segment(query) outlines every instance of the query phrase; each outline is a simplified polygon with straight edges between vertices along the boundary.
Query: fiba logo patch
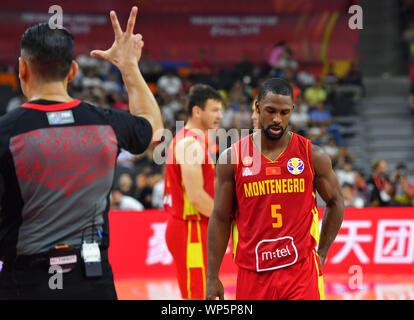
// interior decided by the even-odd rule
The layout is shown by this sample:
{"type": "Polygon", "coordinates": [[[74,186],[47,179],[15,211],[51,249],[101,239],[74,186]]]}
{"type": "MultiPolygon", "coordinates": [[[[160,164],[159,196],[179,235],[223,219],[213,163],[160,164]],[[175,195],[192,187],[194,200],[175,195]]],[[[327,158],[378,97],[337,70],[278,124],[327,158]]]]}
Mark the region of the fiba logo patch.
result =
{"type": "Polygon", "coordinates": [[[287,168],[290,173],[296,175],[297,175],[303,172],[304,168],[304,162],[299,158],[291,158],[288,162],[287,164],[287,168]]]}

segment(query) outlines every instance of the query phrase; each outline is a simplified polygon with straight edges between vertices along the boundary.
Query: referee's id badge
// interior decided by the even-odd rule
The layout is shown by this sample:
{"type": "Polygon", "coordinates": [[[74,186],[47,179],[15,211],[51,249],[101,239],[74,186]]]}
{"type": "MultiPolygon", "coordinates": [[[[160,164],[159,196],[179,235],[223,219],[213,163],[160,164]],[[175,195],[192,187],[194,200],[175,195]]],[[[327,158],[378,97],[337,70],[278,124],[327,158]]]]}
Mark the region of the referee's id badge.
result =
{"type": "Polygon", "coordinates": [[[52,266],[57,265],[61,267],[61,272],[64,273],[69,272],[77,265],[78,259],[77,250],[67,245],[59,245],[49,251],[48,257],[49,259],[49,265],[52,266]]]}

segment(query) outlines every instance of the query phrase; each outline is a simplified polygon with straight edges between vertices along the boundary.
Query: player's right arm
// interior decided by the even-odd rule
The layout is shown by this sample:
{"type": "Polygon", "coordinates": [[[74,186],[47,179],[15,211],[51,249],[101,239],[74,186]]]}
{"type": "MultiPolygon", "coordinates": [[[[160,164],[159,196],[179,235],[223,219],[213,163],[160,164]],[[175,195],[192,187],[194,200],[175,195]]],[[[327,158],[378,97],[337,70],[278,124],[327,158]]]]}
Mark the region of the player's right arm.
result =
{"type": "Polygon", "coordinates": [[[234,209],[235,190],[234,171],[231,154],[231,148],[227,148],[220,156],[216,168],[216,179],[214,205],[214,209],[209,221],[207,237],[207,253],[208,259],[207,266],[206,299],[212,300],[217,298],[224,299],[224,291],[223,286],[219,278],[219,271],[229,240],[234,209]]]}
{"type": "Polygon", "coordinates": [[[214,201],[212,197],[204,190],[204,179],[202,169],[202,165],[205,160],[204,155],[204,151],[200,143],[194,137],[187,137],[180,140],[175,147],[175,157],[178,164],[180,164],[182,178],[186,194],[191,205],[192,205],[196,208],[198,212],[210,218],[210,216],[213,209],[214,201]]]}
{"type": "Polygon", "coordinates": [[[124,33],[119,24],[115,11],[110,11],[110,17],[115,36],[115,40],[110,48],[104,51],[100,50],[92,50],[91,56],[104,59],[118,67],[123,79],[128,92],[130,113],[135,116],[139,116],[148,120],[152,127],[153,136],[153,140],[157,141],[161,138],[163,126],[160,109],[151,91],[145,81],[138,67],[138,63],[140,59],[144,43],[140,34],[133,34],[138,8],[133,6],[128,21],[126,30],[124,33]]]}

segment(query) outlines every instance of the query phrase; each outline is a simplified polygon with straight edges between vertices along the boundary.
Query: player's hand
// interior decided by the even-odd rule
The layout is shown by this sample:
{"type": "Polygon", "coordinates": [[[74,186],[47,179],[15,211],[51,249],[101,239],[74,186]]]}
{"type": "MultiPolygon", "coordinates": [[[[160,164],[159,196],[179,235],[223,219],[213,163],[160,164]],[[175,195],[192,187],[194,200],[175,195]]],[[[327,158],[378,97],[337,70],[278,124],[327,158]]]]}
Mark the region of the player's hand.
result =
{"type": "Polygon", "coordinates": [[[206,300],[216,300],[218,297],[219,299],[220,300],[224,300],[224,288],[220,280],[219,279],[215,279],[217,280],[211,281],[207,280],[206,289],[206,300]]]}
{"type": "Polygon", "coordinates": [[[128,68],[135,65],[136,67],[141,56],[142,50],[144,43],[140,34],[134,34],[133,31],[135,24],[138,8],[134,6],[131,10],[127,25],[126,31],[124,33],[120,26],[116,13],[112,10],[110,13],[110,18],[114,32],[115,38],[114,42],[110,48],[104,51],[102,50],[94,50],[90,52],[91,56],[101,58],[106,60],[118,67],[121,71],[124,68],[128,68]]]}

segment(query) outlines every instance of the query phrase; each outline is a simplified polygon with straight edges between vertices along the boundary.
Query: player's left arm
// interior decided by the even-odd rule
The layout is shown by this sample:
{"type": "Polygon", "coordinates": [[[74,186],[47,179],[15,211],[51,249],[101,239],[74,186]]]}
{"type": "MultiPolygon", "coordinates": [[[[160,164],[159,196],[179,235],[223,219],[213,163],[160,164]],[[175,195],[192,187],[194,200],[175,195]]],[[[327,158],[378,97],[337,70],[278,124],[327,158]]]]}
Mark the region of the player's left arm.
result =
{"type": "Polygon", "coordinates": [[[339,183],[332,167],[332,163],[330,157],[317,146],[312,145],[312,159],[315,173],[314,180],[314,186],[319,194],[326,203],[326,207],[323,218],[318,249],[318,254],[322,268],[330,247],[337,235],[342,224],[344,213],[344,201],[339,183]]]}

